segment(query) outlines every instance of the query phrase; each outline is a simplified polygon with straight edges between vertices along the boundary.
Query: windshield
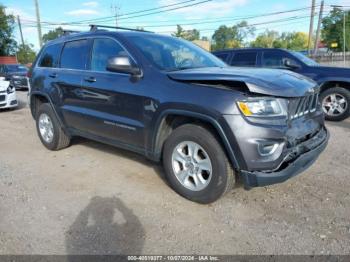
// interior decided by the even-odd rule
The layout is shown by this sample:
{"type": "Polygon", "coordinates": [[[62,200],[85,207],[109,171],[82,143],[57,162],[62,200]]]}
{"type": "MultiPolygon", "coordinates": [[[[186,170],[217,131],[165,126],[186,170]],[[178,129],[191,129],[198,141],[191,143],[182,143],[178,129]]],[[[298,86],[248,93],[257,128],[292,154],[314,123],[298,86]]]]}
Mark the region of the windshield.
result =
{"type": "Polygon", "coordinates": [[[301,53],[300,52],[292,51],[291,53],[298,59],[302,61],[304,63],[309,66],[319,66],[319,64],[313,60],[301,53]]]}
{"type": "Polygon", "coordinates": [[[26,72],[28,70],[25,66],[19,65],[8,65],[6,66],[7,72],[26,72]]]}
{"type": "Polygon", "coordinates": [[[162,70],[171,71],[196,68],[211,67],[224,67],[227,65],[215,56],[192,43],[172,37],[153,35],[132,35],[127,37],[145,56],[153,65],[162,70]]]}

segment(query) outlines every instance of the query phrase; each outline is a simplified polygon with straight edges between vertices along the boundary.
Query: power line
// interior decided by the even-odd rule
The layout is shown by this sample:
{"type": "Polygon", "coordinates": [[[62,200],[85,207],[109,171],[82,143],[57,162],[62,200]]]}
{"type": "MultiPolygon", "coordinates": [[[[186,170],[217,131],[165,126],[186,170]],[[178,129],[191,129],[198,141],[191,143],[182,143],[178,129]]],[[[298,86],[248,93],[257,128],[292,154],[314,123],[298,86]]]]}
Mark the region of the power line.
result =
{"type": "MultiPolygon", "coordinates": [[[[172,4],[162,6],[155,8],[140,10],[123,14],[120,14],[119,17],[129,16],[130,15],[142,13],[152,11],[166,8],[174,6],[178,6],[177,9],[173,9],[175,10],[187,7],[188,6],[179,6],[179,5],[185,4],[190,2],[197,1],[195,0],[187,0],[185,1],[184,1],[172,4]]],[[[58,25],[56,24],[63,25],[69,25],[85,23],[100,22],[101,22],[106,19],[115,19],[115,16],[105,16],[107,17],[103,17],[92,19],[80,20],[76,21],[59,23],[45,21],[47,22],[43,22],[47,24],[58,25]]],[[[170,10],[161,10],[164,11],[172,11],[170,10]]],[[[211,0],[206,0],[209,1],[213,1],[211,0]]],[[[199,4],[201,3],[196,3],[199,4]]]]}
{"type": "MultiPolygon", "coordinates": [[[[293,9],[281,11],[268,13],[264,13],[252,15],[244,16],[228,17],[224,17],[220,19],[205,19],[204,21],[206,21],[203,23],[213,23],[230,21],[243,20],[248,20],[250,19],[263,17],[277,15],[294,12],[306,10],[310,9],[310,7],[305,7],[301,8],[293,9]]],[[[147,26],[146,24],[146,27],[169,26],[184,25],[190,25],[201,24],[204,22],[190,23],[179,23],[173,24],[159,25],[159,21],[157,21],[157,26],[147,26]]],[[[58,23],[49,23],[52,25],[74,25],[76,24],[68,23],[62,24],[58,23]]],[[[203,21],[203,20],[204,19],[189,19],[185,21],[203,21]]],[[[139,24],[142,23],[150,23],[148,22],[145,21],[141,22],[134,22],[139,24]]],[[[89,25],[87,24],[78,24],[75,26],[85,25],[89,25]]],[[[171,20],[167,21],[162,21],[165,22],[170,22],[171,20]]],[[[43,24],[45,23],[46,24],[48,22],[43,22],[43,24]]],[[[32,22],[29,20],[24,20],[27,21],[32,22]]],[[[128,22],[126,23],[130,23],[132,22],[128,22]]]]}

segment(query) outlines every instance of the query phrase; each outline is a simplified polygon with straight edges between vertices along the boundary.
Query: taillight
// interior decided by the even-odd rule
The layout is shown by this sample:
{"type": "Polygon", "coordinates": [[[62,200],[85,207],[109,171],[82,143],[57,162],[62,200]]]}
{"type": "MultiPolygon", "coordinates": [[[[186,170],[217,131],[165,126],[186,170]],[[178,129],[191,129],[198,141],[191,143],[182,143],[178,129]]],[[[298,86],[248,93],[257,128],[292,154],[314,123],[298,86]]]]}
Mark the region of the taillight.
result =
{"type": "Polygon", "coordinates": [[[26,75],[29,79],[30,78],[32,77],[32,71],[30,70],[29,69],[26,75]]]}

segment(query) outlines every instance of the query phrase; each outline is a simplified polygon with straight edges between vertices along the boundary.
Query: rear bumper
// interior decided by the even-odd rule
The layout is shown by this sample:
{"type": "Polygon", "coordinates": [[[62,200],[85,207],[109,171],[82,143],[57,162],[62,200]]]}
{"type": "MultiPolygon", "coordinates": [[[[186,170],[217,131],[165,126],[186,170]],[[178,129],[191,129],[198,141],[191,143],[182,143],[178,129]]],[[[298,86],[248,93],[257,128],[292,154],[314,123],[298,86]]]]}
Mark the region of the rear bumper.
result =
{"type": "Polygon", "coordinates": [[[257,187],[270,185],[283,182],[294,176],[298,175],[304,171],[315,162],[318,157],[323,151],[326,147],[328,143],[329,137],[329,132],[325,128],[315,137],[314,141],[307,141],[299,146],[306,148],[306,152],[300,155],[292,161],[285,160],[285,161],[281,163],[280,167],[277,171],[267,172],[263,172],[255,171],[251,172],[247,171],[241,171],[241,172],[246,190],[253,187],[257,187]]]}

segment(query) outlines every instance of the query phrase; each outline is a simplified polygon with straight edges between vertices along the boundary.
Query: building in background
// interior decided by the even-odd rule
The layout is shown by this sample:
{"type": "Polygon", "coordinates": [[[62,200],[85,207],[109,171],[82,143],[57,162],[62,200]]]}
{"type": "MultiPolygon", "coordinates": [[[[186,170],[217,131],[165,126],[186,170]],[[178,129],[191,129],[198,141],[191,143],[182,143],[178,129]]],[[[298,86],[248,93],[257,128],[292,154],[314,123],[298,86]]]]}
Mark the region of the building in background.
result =
{"type": "Polygon", "coordinates": [[[18,64],[17,57],[15,56],[0,56],[0,64],[18,64]]]}

